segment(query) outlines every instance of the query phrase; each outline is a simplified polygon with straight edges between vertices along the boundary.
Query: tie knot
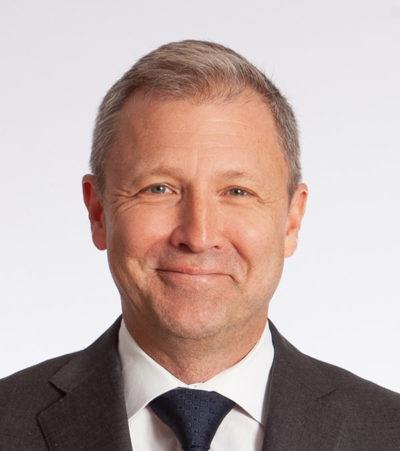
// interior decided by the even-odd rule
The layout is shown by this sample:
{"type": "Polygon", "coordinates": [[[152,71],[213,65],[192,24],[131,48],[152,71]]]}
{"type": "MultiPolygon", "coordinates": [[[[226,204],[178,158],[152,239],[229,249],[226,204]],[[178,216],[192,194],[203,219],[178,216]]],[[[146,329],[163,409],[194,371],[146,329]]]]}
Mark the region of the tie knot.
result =
{"type": "Polygon", "coordinates": [[[215,433],[223,419],[232,408],[235,403],[229,399],[215,392],[182,388],[178,388],[169,391],[154,399],[149,405],[159,418],[172,429],[179,440],[184,450],[208,450],[215,433]]]}

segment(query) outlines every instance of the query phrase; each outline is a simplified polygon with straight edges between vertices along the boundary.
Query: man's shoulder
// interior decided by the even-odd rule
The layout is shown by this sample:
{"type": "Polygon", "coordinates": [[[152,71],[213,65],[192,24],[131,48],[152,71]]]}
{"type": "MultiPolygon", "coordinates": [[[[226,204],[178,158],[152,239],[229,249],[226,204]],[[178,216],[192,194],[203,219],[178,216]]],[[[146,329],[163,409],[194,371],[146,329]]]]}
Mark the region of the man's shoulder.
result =
{"type": "Polygon", "coordinates": [[[393,399],[394,402],[400,403],[400,394],[362,377],[342,367],[327,362],[305,354],[302,355],[311,362],[309,363],[319,370],[321,374],[327,377],[337,385],[337,389],[344,393],[348,396],[358,398],[361,394],[363,399],[367,394],[370,399],[376,397],[379,399],[393,399]]]}
{"type": "Polygon", "coordinates": [[[41,387],[45,388],[50,387],[56,388],[48,380],[64,367],[67,367],[70,362],[77,364],[71,370],[67,377],[77,375],[82,369],[82,373],[87,370],[88,372],[94,369],[97,362],[103,361],[105,355],[110,351],[117,352],[118,334],[121,318],[121,314],[109,328],[99,336],[88,346],[77,351],[54,357],[31,366],[0,379],[0,401],[8,397],[8,392],[18,385],[18,392],[23,393],[32,389],[32,387],[41,387]]]}
{"type": "MultiPolygon", "coordinates": [[[[42,428],[52,422],[54,412],[60,412],[67,407],[72,409],[67,418],[74,424],[74,418],[70,416],[75,412],[75,408],[89,415],[96,406],[96,395],[101,396],[114,402],[114,397],[109,393],[120,394],[119,378],[120,364],[117,351],[118,333],[121,316],[110,327],[91,344],[85,348],[77,351],[55,357],[24,369],[0,379],[0,449],[46,449],[44,433],[42,428]],[[89,395],[81,397],[75,394],[80,391],[89,395]]],[[[64,426],[61,421],[59,426],[62,430],[64,426]]]]}
{"type": "Polygon", "coordinates": [[[283,372],[290,373],[291,377],[301,380],[302,384],[308,387],[312,390],[316,390],[326,394],[331,393],[352,400],[361,402],[364,401],[381,400],[385,401],[392,400],[395,404],[400,405],[400,394],[362,377],[342,367],[317,358],[306,353],[296,347],[279,332],[274,324],[270,320],[270,325],[275,351],[278,355],[278,360],[282,362],[280,365],[283,372]]]}
{"type": "Polygon", "coordinates": [[[340,449],[361,449],[367,443],[371,445],[370,449],[399,449],[400,439],[400,394],[362,377],[340,366],[318,359],[300,351],[278,332],[272,323],[271,328],[277,359],[275,383],[271,392],[276,405],[284,404],[283,400],[287,398],[289,394],[301,403],[307,399],[313,399],[313,424],[320,421],[322,429],[331,427],[331,423],[340,424],[339,437],[340,449]],[[318,420],[316,412],[320,412],[322,418],[318,420]],[[295,391],[301,391],[304,395],[298,396],[295,391]],[[275,388],[275,396],[272,392],[275,388]]]}
{"type": "Polygon", "coordinates": [[[362,377],[348,370],[333,364],[303,354],[322,376],[328,378],[332,383],[332,391],[321,398],[321,402],[328,401],[334,403],[337,410],[343,412],[345,419],[345,428],[343,431],[343,436],[356,437],[364,433],[369,429],[369,433],[373,436],[384,431],[392,435],[398,440],[400,436],[400,394],[362,377]]]}
{"type": "MultiPolygon", "coordinates": [[[[9,415],[12,410],[19,410],[22,412],[37,411],[40,407],[45,407],[52,399],[56,399],[60,396],[58,390],[49,382],[49,378],[79,353],[79,351],[55,357],[26,368],[0,379],[0,413],[5,411],[9,415]]],[[[0,421],[3,416],[0,414],[0,421]]]]}
{"type": "Polygon", "coordinates": [[[45,378],[50,376],[78,354],[81,351],[78,351],[54,357],[17,371],[0,379],[0,393],[6,387],[15,384],[22,384],[26,383],[30,384],[33,382],[42,380],[45,378]]]}

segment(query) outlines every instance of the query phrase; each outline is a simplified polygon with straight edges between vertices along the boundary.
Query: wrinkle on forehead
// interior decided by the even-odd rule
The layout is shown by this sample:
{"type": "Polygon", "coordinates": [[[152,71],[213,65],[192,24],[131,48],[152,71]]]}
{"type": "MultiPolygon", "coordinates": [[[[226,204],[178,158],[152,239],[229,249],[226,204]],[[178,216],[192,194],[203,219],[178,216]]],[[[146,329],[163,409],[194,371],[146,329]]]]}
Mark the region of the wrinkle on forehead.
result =
{"type": "Polygon", "coordinates": [[[221,104],[209,103],[194,105],[184,99],[180,100],[160,101],[154,98],[144,99],[134,97],[131,103],[127,103],[121,112],[117,136],[117,140],[131,141],[132,145],[142,139],[150,139],[154,143],[156,135],[160,142],[166,137],[170,140],[174,136],[184,136],[193,145],[198,137],[216,138],[214,144],[221,145],[224,140],[234,136],[244,136],[247,144],[252,140],[256,143],[264,140],[266,145],[280,145],[277,135],[275,123],[271,112],[259,96],[253,95],[252,100],[257,106],[257,113],[253,108],[248,113],[252,115],[246,120],[237,116],[241,116],[240,107],[246,108],[249,102],[245,96],[246,101],[226,102],[221,104]],[[266,133],[260,133],[260,129],[264,129],[266,133]],[[226,114],[230,115],[229,119],[225,118],[226,114]],[[186,120],[189,115],[190,121],[186,120]],[[156,129],[158,133],[154,133],[156,129]]]}
{"type": "MultiPolygon", "coordinates": [[[[188,110],[193,110],[194,107],[204,108],[207,115],[207,107],[218,107],[223,115],[225,109],[229,109],[233,105],[244,107],[250,103],[256,103],[261,108],[268,112],[269,121],[275,125],[271,112],[264,99],[258,93],[251,89],[247,88],[238,95],[231,99],[218,98],[207,101],[193,101],[193,98],[164,98],[157,95],[157,94],[149,96],[140,91],[128,98],[120,112],[119,118],[119,122],[124,121],[132,124],[143,119],[143,116],[138,115],[135,107],[139,107],[142,111],[149,111],[156,113],[167,105],[180,104],[188,110]]],[[[226,119],[221,118],[213,122],[226,122],[226,119]]],[[[248,125],[238,120],[236,124],[245,126],[248,125]]],[[[147,115],[147,119],[152,118],[152,116],[147,115]]]]}

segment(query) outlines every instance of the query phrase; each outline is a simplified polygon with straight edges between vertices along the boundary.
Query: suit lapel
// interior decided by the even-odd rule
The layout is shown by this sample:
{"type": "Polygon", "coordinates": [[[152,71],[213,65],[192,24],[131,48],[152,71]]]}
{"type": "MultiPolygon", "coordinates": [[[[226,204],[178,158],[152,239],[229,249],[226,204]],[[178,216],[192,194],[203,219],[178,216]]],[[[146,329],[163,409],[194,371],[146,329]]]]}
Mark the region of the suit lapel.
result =
{"type": "Polygon", "coordinates": [[[125,406],[124,395],[118,349],[118,332],[121,319],[121,315],[106,332],[90,346],[76,355],[50,379],[50,382],[60,390],[63,396],[57,401],[38,415],[38,420],[50,449],[66,450],[77,449],[107,449],[128,451],[132,450],[125,406]]]}
{"type": "Polygon", "coordinates": [[[268,382],[266,402],[266,428],[262,451],[283,450],[326,449],[335,449],[343,419],[339,411],[331,400],[329,394],[335,390],[335,383],[314,362],[312,358],[302,353],[289,343],[278,331],[269,319],[269,325],[274,346],[274,359],[268,382]]]}
{"type": "MultiPolygon", "coordinates": [[[[90,346],[77,354],[51,378],[50,382],[60,391],[60,399],[38,415],[38,420],[50,450],[93,449],[112,449],[118,451],[132,451],[125,405],[121,368],[118,351],[118,333],[121,320],[120,316],[112,326],[90,346]]],[[[340,410],[330,399],[330,393],[335,392],[335,384],[311,358],[303,354],[288,342],[278,331],[269,319],[269,323],[274,349],[274,358],[268,382],[266,401],[266,429],[262,451],[317,449],[335,449],[340,429],[344,419],[340,414],[340,410]]]]}

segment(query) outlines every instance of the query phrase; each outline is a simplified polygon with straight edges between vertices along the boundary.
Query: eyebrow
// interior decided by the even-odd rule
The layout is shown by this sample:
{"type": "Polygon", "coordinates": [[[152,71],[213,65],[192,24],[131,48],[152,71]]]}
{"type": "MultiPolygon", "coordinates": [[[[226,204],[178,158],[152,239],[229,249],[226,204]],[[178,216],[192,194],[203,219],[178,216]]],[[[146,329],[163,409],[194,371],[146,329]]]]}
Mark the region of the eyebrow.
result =
{"type": "MultiPolygon", "coordinates": [[[[173,177],[184,178],[185,172],[183,170],[169,166],[157,166],[148,171],[144,171],[139,175],[132,180],[132,184],[137,183],[141,178],[155,175],[162,176],[169,176],[173,177]]],[[[233,169],[228,170],[215,173],[216,178],[222,178],[232,180],[234,179],[245,178],[256,183],[260,181],[255,176],[248,172],[243,170],[233,169]]]]}

